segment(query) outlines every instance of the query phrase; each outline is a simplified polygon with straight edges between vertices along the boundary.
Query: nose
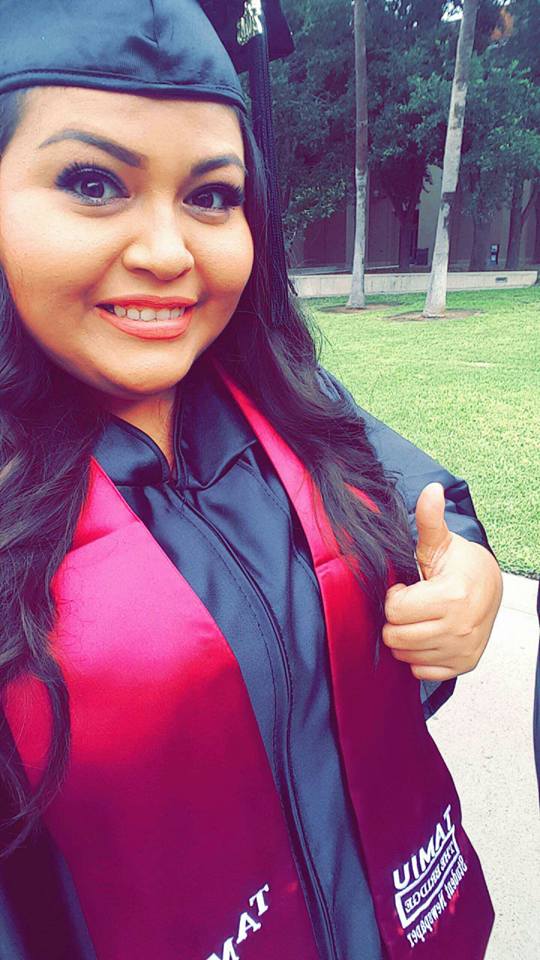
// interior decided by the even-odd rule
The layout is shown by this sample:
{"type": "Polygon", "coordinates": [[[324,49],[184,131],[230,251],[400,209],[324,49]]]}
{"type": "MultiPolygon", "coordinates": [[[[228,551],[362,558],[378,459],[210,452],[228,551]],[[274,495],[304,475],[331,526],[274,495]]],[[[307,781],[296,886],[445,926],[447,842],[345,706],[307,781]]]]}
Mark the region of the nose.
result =
{"type": "Polygon", "coordinates": [[[170,280],[190,271],[194,265],[194,258],[181,228],[181,212],[177,209],[162,204],[158,209],[139,211],[136,233],[124,249],[123,258],[123,265],[130,271],[142,270],[151,273],[161,281],[170,280]]]}

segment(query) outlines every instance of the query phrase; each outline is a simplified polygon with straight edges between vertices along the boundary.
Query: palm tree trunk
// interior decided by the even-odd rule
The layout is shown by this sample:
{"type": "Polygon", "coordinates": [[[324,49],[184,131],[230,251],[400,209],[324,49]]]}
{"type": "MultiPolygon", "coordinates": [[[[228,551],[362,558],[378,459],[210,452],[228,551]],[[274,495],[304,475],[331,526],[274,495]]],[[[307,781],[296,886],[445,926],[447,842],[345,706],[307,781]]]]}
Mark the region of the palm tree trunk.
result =
{"type": "Polygon", "coordinates": [[[465,110],[472,52],[474,39],[479,0],[464,0],[456,57],[443,164],[441,196],[431,273],[423,316],[428,317],[443,317],[446,309],[447,282],[450,236],[450,215],[456,192],[460,165],[465,110]]]}
{"type": "Polygon", "coordinates": [[[362,309],[366,307],[365,296],[366,221],[368,194],[367,188],[368,176],[368,118],[367,85],[366,30],[366,9],[365,0],[354,0],[355,75],[356,122],[355,155],[356,218],[351,291],[347,306],[362,309]]]}

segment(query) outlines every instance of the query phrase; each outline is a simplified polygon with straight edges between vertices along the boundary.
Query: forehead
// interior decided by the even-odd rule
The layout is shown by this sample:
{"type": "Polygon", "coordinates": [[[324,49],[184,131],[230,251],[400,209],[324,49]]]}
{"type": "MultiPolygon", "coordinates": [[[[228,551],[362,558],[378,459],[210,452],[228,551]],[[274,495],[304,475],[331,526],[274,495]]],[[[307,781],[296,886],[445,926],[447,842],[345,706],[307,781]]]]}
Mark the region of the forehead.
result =
{"type": "Polygon", "coordinates": [[[230,148],[243,157],[242,135],[238,118],[233,108],[217,102],[179,98],[157,98],[109,91],[70,87],[40,87],[29,90],[25,97],[22,117],[15,137],[26,145],[38,147],[43,140],[64,129],[79,129],[107,136],[151,157],[167,148],[192,155],[230,148]]]}

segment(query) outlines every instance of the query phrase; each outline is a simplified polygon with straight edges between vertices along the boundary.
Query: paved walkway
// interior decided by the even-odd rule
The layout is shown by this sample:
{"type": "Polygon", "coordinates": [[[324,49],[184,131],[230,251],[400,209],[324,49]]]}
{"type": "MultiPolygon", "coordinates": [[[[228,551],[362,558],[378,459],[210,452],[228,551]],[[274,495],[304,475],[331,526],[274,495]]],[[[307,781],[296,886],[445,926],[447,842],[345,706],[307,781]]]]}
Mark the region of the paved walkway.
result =
{"type": "Polygon", "coordinates": [[[540,826],[532,741],[532,707],[538,636],[538,621],[536,615],[537,582],[505,574],[503,603],[488,647],[477,669],[458,680],[455,694],[430,723],[430,729],[453,774],[462,802],[464,824],[480,856],[494,904],[498,916],[485,960],[537,960],[540,956],[540,826]]]}
{"type": "MultiPolygon", "coordinates": [[[[525,287],[535,284],[538,278],[538,270],[506,271],[497,269],[493,271],[474,272],[460,271],[450,271],[448,275],[448,291],[467,290],[471,291],[519,287],[525,287]]],[[[291,271],[291,279],[300,297],[304,298],[330,296],[348,296],[351,288],[351,274],[328,271],[302,270],[301,274],[291,271]]],[[[365,289],[367,294],[392,294],[423,293],[427,291],[430,272],[426,269],[422,271],[415,270],[405,273],[378,271],[367,273],[365,277],[365,289]]]]}

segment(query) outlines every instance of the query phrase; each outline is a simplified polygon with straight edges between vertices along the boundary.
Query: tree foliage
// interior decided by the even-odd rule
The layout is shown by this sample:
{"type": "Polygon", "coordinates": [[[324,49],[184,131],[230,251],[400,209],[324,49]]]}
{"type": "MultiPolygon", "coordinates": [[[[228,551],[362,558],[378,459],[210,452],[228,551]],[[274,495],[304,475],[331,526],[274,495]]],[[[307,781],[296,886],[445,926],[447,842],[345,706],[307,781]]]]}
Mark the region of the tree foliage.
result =
{"type": "Polygon", "coordinates": [[[480,220],[489,220],[496,210],[508,202],[516,179],[523,180],[535,177],[540,171],[540,88],[534,84],[527,70],[521,69],[515,60],[507,64],[498,62],[496,52],[486,51],[482,58],[478,58],[475,66],[475,81],[471,85],[470,112],[467,117],[463,157],[463,173],[468,192],[466,196],[466,208],[480,220]]]}
{"type": "MultiPolygon", "coordinates": [[[[408,265],[409,239],[422,190],[429,182],[431,164],[441,166],[458,30],[459,0],[366,0],[369,103],[369,165],[372,184],[390,200],[401,227],[400,258],[402,268],[408,265]]],[[[276,123],[285,224],[289,245],[307,224],[331,216],[354,191],[354,54],[351,0],[285,0],[283,4],[295,37],[296,51],[288,60],[273,65],[276,123]]],[[[501,205],[508,203],[517,179],[538,175],[538,94],[540,86],[540,0],[480,0],[463,145],[462,176],[466,208],[479,222],[487,222],[501,205]]]]}
{"type": "Polygon", "coordinates": [[[287,60],[273,65],[273,91],[278,151],[280,164],[285,228],[289,245],[294,241],[297,231],[313,221],[328,217],[339,207],[351,185],[354,174],[354,58],[351,5],[347,0],[286,0],[284,7],[295,38],[296,51],[287,60]]]}
{"type": "MultiPolygon", "coordinates": [[[[410,238],[421,193],[429,181],[429,166],[442,159],[442,147],[438,140],[419,139],[416,131],[423,118],[414,95],[418,86],[422,86],[434,71],[442,72],[451,38],[449,28],[440,21],[445,4],[432,2],[427,5],[422,2],[406,4],[397,1],[389,4],[381,0],[372,0],[369,6],[368,51],[368,75],[370,90],[370,170],[377,189],[389,198],[400,225],[400,268],[405,269],[409,266],[410,238]]],[[[422,106],[425,114],[431,113],[431,106],[423,100],[422,106]]]]}

